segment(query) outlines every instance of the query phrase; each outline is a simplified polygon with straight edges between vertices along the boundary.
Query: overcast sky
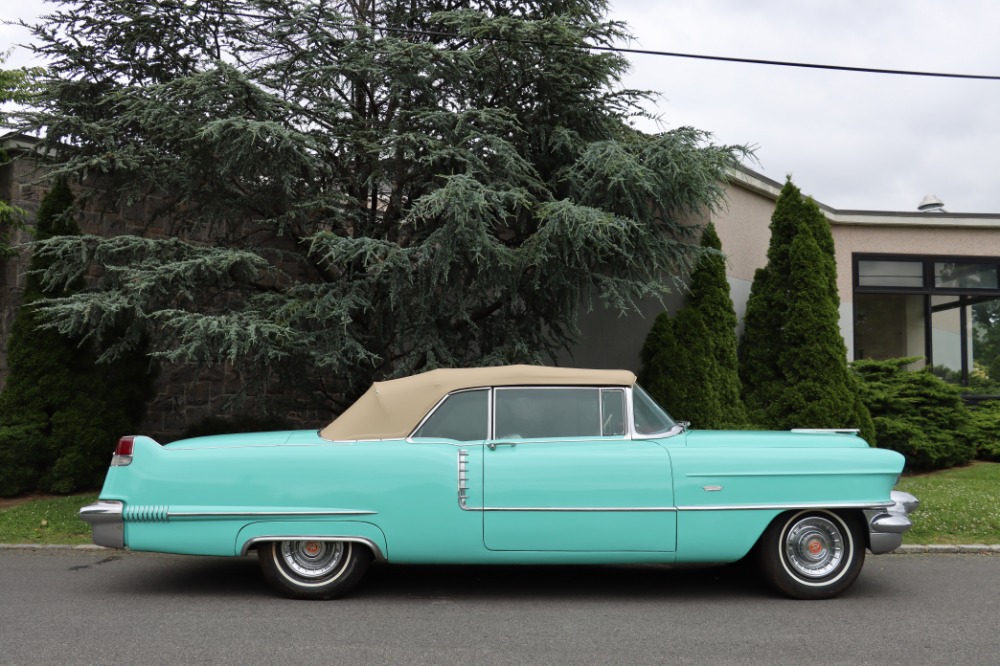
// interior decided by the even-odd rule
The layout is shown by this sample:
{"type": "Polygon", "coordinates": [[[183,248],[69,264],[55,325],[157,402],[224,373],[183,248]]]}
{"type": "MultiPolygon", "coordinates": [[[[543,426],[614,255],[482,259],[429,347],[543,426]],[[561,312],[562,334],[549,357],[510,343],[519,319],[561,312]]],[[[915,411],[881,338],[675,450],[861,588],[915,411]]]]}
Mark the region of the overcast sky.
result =
{"type": "MultiPolygon", "coordinates": [[[[779,182],[789,173],[804,192],[837,209],[914,210],[924,195],[937,194],[951,212],[1000,213],[1000,174],[996,166],[1000,150],[1000,82],[851,73],[632,55],[633,69],[625,84],[661,94],[656,110],[667,129],[687,125],[712,132],[719,142],[754,145],[759,163],[748,165],[779,182]]],[[[632,48],[746,58],[905,70],[1000,75],[1000,3],[989,0],[612,0],[611,17],[627,22],[636,38],[632,48]]],[[[3,0],[2,19],[31,18],[41,13],[42,0],[3,0]]],[[[29,38],[22,30],[0,25],[0,51],[29,38]]],[[[25,53],[16,49],[8,64],[23,64],[25,53]]]]}

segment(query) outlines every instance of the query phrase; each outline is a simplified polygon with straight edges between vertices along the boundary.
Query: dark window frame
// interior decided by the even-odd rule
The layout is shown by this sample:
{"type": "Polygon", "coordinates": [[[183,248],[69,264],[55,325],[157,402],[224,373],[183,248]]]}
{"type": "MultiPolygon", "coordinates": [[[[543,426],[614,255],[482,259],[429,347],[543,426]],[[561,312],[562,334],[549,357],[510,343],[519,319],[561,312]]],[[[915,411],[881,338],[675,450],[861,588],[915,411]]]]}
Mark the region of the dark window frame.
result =
{"type": "MultiPolygon", "coordinates": [[[[925,357],[928,366],[933,366],[933,313],[953,308],[960,308],[960,328],[961,384],[968,385],[969,374],[967,329],[970,324],[966,308],[981,302],[1000,298],[1000,284],[995,288],[969,287],[940,287],[935,285],[935,263],[965,263],[994,266],[1000,275],[1000,256],[870,253],[853,253],[852,258],[852,306],[856,294],[919,295],[923,296],[925,357]],[[864,261],[889,261],[923,263],[923,287],[880,286],[860,285],[860,264],[864,261]],[[935,296],[956,296],[958,300],[945,304],[949,307],[934,306],[931,299],[935,296]]],[[[855,358],[859,344],[857,329],[852,317],[853,346],[855,358]]]]}
{"type": "Polygon", "coordinates": [[[854,293],[942,294],[991,296],[1000,297],[1000,288],[962,287],[935,287],[934,263],[965,263],[995,266],[1000,274],[1000,256],[996,257],[944,255],[870,253],[853,253],[852,258],[852,285],[854,293]],[[859,263],[863,261],[890,261],[922,263],[924,285],[920,287],[865,286],[860,285],[859,263]]]}

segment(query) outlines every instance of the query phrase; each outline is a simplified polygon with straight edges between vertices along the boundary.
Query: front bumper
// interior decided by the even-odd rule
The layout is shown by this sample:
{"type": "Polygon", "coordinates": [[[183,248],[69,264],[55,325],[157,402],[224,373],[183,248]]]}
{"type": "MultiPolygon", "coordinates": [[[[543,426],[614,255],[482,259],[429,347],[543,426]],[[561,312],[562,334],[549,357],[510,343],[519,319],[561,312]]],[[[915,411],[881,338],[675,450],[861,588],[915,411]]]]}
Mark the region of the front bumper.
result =
{"type": "Polygon", "coordinates": [[[908,516],[919,507],[919,500],[911,494],[900,491],[892,491],[890,498],[894,503],[890,506],[885,508],[865,510],[869,531],[869,548],[873,554],[887,553],[899,547],[902,543],[903,534],[912,527],[912,523],[908,516]]]}
{"type": "Polygon", "coordinates": [[[123,503],[119,501],[100,500],[95,503],[82,507],[79,512],[80,519],[92,525],[94,544],[114,548],[124,548],[124,534],[123,503]]]}

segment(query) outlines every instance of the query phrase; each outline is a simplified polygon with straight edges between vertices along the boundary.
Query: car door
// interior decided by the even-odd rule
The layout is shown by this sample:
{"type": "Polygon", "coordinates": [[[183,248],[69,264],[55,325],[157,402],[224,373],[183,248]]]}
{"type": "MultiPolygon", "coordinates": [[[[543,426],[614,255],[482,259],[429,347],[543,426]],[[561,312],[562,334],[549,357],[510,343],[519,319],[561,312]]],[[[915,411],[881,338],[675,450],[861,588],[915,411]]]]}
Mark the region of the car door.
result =
{"type": "Polygon", "coordinates": [[[631,439],[626,424],[626,394],[623,388],[567,387],[497,387],[493,395],[494,432],[483,453],[484,546],[494,551],[674,551],[676,542],[676,514],[674,510],[669,453],[655,441],[631,439]]]}

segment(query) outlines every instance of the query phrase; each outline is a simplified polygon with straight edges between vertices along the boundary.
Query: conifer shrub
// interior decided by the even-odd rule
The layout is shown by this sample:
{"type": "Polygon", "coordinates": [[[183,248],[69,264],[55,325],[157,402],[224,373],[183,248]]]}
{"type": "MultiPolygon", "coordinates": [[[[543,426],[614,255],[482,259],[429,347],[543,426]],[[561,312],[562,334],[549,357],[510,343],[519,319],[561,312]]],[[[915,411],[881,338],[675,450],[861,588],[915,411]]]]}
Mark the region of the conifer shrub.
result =
{"type": "Polygon", "coordinates": [[[667,311],[658,315],[641,351],[642,369],[638,380],[655,400],[666,408],[675,419],[690,422],[697,428],[707,428],[720,411],[719,396],[706,388],[714,383],[707,375],[714,374],[711,366],[696,368],[684,360],[694,357],[706,359],[710,353],[707,328],[699,315],[685,308],[673,319],[667,311]]]}
{"type": "Polygon", "coordinates": [[[945,382],[928,370],[906,371],[905,366],[918,360],[918,356],[886,360],[857,360],[851,365],[861,381],[861,397],[873,418],[879,447],[894,449],[907,457],[907,469],[913,471],[928,471],[965,464],[976,456],[976,448],[974,427],[958,387],[945,382]]]}
{"type": "Polygon", "coordinates": [[[846,346],[839,329],[839,298],[837,290],[833,240],[827,220],[814,201],[803,196],[789,179],[776,203],[770,226],[771,234],[767,265],[756,272],[746,310],[743,335],[739,345],[739,374],[742,384],[744,401],[752,419],[771,429],[808,428],[858,428],[867,442],[876,443],[876,429],[860,396],[857,379],[848,371],[846,346]]]}
{"type": "Polygon", "coordinates": [[[677,419],[691,422],[693,427],[704,429],[741,429],[749,426],[741,398],[736,355],[736,317],[729,291],[720,241],[713,225],[709,223],[703,231],[701,245],[708,250],[702,257],[692,274],[689,296],[685,305],[672,319],[666,311],[658,316],[644,344],[641,354],[640,384],[677,419]]]}
{"type": "Polygon", "coordinates": [[[976,448],[976,458],[985,461],[1000,462],[1000,401],[990,401],[981,403],[969,410],[970,424],[972,435],[976,448]]]}
{"type": "MultiPolygon", "coordinates": [[[[153,377],[141,347],[111,363],[96,364],[100,350],[90,341],[80,337],[69,337],[43,326],[37,306],[46,297],[68,294],[81,285],[73,284],[43,292],[37,276],[46,269],[46,262],[33,256],[23,301],[12,327],[7,352],[10,371],[0,397],[0,496],[11,496],[32,491],[67,493],[94,488],[103,480],[115,441],[121,435],[133,432],[144,414],[145,403],[151,395],[153,377]]],[[[58,181],[41,202],[36,220],[35,237],[41,239],[80,233],[72,217],[72,195],[67,183],[58,181]]]]}

